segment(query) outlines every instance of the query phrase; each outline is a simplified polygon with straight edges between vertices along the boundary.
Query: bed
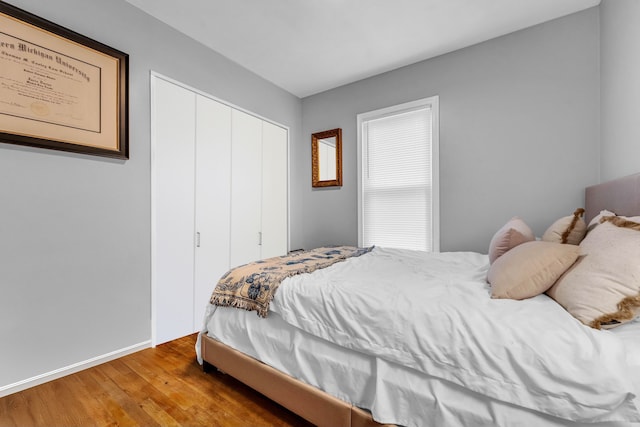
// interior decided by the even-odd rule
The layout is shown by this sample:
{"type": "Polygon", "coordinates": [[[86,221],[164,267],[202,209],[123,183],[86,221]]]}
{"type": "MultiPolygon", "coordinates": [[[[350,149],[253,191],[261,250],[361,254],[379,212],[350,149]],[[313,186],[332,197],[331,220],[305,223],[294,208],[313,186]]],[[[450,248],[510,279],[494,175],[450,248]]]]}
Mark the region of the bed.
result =
{"type": "MultiPolygon", "coordinates": [[[[573,308],[561,300],[566,290],[560,287],[524,300],[492,298],[487,276],[517,250],[511,249],[491,264],[487,254],[467,253],[428,254],[376,247],[370,252],[310,273],[289,277],[281,283],[264,318],[251,311],[209,304],[203,330],[199,335],[196,350],[205,370],[214,367],[234,377],[318,426],[371,426],[375,425],[434,426],[640,426],[640,322],[631,304],[630,316],[602,320],[603,331],[587,326],[568,311],[573,308]],[[373,279],[384,284],[382,288],[372,288],[373,279]],[[548,296],[555,293],[559,302],[548,296]]],[[[640,174],[586,188],[585,225],[609,211],[635,221],[640,213],[640,174]]],[[[553,286],[580,272],[586,258],[577,254],[553,286]]],[[[597,230],[610,228],[618,227],[604,222],[597,230]]]]}

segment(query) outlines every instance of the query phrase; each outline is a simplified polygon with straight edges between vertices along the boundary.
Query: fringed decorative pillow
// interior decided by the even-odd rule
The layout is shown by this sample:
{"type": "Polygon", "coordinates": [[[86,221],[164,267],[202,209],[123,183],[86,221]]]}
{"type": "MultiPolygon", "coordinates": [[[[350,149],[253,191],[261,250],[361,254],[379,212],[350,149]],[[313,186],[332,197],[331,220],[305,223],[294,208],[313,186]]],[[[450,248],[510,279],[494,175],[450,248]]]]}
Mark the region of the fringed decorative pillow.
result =
{"type": "Polygon", "coordinates": [[[594,217],[589,223],[587,227],[587,233],[588,233],[592,230],[598,225],[600,224],[600,221],[602,217],[607,216],[615,216],[617,215],[613,212],[608,210],[601,210],[599,214],[594,217]]]}
{"type": "Polygon", "coordinates": [[[577,245],[580,243],[585,236],[587,228],[585,221],[582,217],[585,211],[581,208],[576,210],[572,216],[568,216],[561,218],[553,223],[545,232],[542,237],[542,241],[550,242],[577,245]]]}
{"type": "Polygon", "coordinates": [[[587,234],[597,226],[606,220],[602,219],[605,217],[612,217],[621,218],[625,220],[632,221],[640,224],[640,216],[626,217],[627,216],[618,215],[612,211],[606,210],[602,210],[599,214],[594,217],[589,223],[587,227],[587,234]]]}
{"type": "Polygon", "coordinates": [[[640,314],[640,224],[622,217],[606,216],[601,218],[601,224],[590,231],[580,245],[582,257],[548,290],[547,294],[559,303],[581,322],[596,329],[605,329],[612,328],[632,320],[640,314]]]}

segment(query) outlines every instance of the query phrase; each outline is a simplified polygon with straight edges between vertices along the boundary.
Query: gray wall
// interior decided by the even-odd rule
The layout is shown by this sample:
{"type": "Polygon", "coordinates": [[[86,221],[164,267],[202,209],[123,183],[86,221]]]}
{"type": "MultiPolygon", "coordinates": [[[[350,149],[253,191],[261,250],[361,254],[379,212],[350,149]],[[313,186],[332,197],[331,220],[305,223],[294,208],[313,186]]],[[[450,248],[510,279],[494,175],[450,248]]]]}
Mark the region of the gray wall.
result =
{"type": "Polygon", "coordinates": [[[297,183],[303,205],[303,246],[308,248],[324,244],[357,244],[356,114],[433,95],[440,95],[441,250],[470,250],[486,252],[492,234],[513,215],[521,215],[539,236],[557,218],[570,214],[583,203],[583,187],[598,182],[599,98],[599,8],[588,10],[384,74],[303,99],[302,138],[303,149],[294,161],[310,164],[310,133],[337,127],[343,128],[344,186],[338,189],[312,190],[310,165],[297,183]]]}
{"type": "MultiPolygon", "coordinates": [[[[595,8],[308,98],[302,101],[160,23],[121,0],[9,0],[13,4],[130,54],[130,161],[120,161],[0,144],[0,387],[150,339],[150,148],[149,73],[151,69],[291,127],[291,247],[310,247],[331,243],[356,244],[356,114],[436,94],[441,98],[441,250],[486,250],[491,234],[512,215],[522,215],[539,235],[552,221],[581,205],[583,186],[599,181],[600,90],[599,8],[595,8]],[[340,189],[311,190],[310,133],[336,127],[343,128],[344,186],[340,189]]],[[[638,128],[633,126],[631,108],[638,98],[638,31],[631,23],[639,17],[637,0],[602,1],[603,177],[638,172],[638,128]]]]}
{"type": "Polygon", "coordinates": [[[601,144],[601,167],[602,181],[640,172],[640,19],[640,0],[603,0],[600,6],[601,26],[601,89],[602,93],[601,116],[602,133],[601,144]]]}
{"type": "MultiPolygon", "coordinates": [[[[151,303],[150,254],[150,70],[154,70],[251,111],[291,127],[292,155],[298,157],[296,142],[300,134],[301,103],[299,99],[169,28],[121,0],[11,0],[14,5],[130,54],[130,161],[120,161],[0,144],[0,387],[149,340],[151,303]]],[[[294,163],[293,175],[300,174],[294,163]]]]}

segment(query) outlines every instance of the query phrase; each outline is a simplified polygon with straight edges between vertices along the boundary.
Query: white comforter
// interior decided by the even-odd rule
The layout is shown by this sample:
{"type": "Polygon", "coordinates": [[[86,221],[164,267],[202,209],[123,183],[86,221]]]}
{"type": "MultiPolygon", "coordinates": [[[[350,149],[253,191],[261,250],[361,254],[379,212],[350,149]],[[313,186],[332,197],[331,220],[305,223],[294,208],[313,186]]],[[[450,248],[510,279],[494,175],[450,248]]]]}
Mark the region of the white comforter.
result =
{"type": "Polygon", "coordinates": [[[376,248],[373,252],[313,273],[289,278],[281,285],[271,306],[286,322],[316,336],[355,350],[403,365],[502,401],[572,421],[639,421],[640,415],[634,404],[634,387],[628,377],[624,343],[610,332],[593,330],[581,324],[545,295],[523,301],[491,300],[485,279],[488,262],[486,255],[471,253],[426,254],[419,252],[376,248]]]}

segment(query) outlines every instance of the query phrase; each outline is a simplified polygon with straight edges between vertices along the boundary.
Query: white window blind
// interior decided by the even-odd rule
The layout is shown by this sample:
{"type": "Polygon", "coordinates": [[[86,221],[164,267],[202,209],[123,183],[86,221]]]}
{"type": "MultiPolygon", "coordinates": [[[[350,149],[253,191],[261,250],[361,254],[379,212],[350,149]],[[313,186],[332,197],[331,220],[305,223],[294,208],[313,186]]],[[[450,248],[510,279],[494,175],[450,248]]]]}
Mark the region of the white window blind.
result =
{"type": "Polygon", "coordinates": [[[360,184],[360,224],[361,244],[365,246],[372,245],[430,251],[438,250],[436,227],[437,188],[434,192],[434,160],[434,120],[435,115],[433,98],[359,116],[361,141],[360,154],[361,175],[360,184]]]}

